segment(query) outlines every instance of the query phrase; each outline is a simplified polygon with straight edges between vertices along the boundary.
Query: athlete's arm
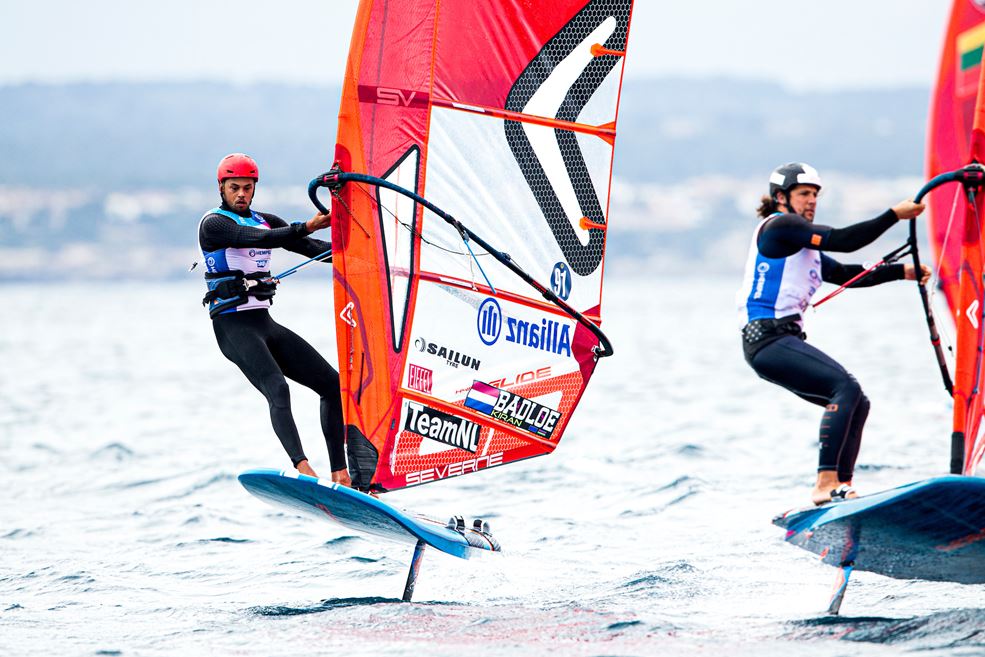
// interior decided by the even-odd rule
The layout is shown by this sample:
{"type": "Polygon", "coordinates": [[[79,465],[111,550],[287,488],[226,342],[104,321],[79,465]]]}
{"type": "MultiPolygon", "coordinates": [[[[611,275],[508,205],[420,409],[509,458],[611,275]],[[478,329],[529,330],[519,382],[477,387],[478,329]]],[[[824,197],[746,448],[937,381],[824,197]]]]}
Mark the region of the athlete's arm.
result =
{"type": "Polygon", "coordinates": [[[272,215],[263,214],[271,226],[270,230],[240,225],[228,217],[217,214],[211,214],[202,221],[199,237],[203,251],[210,252],[225,248],[242,248],[249,247],[272,248],[285,247],[306,237],[308,233],[304,223],[289,224],[272,215]],[[273,223],[270,219],[277,219],[273,223]]]}
{"type": "MultiPolygon", "coordinates": [[[[863,272],[866,268],[860,265],[852,264],[843,264],[824,254],[821,254],[821,276],[823,281],[840,285],[847,283],[852,278],[863,272]]],[[[901,264],[892,264],[878,267],[872,272],[849,286],[851,288],[872,286],[891,281],[902,280],[905,274],[905,267],[901,264]]]]}
{"type": "MultiPolygon", "coordinates": [[[[310,237],[307,228],[307,222],[302,222],[300,225],[305,228],[301,233],[295,236],[293,240],[282,245],[285,249],[308,257],[313,258],[331,250],[331,243],[310,237]]],[[[266,213],[258,213],[265,218],[272,227],[281,227],[289,225],[282,219],[274,215],[266,213]]]]}
{"type": "Polygon", "coordinates": [[[759,250],[764,256],[771,258],[788,257],[803,248],[840,252],[852,252],[869,244],[898,222],[898,216],[890,209],[873,219],[839,228],[815,224],[796,214],[783,214],[768,220],[762,229],[757,242],[759,250]]]}

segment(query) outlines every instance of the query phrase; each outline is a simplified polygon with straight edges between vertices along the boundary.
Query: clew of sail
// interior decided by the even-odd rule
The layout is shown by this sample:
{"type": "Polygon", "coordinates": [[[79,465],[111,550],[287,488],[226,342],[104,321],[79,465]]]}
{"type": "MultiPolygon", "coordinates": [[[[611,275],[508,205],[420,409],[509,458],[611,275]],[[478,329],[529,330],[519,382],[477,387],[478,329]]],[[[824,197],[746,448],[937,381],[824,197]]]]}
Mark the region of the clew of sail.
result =
{"type": "Polygon", "coordinates": [[[353,173],[333,190],[333,247],[337,336],[350,473],[357,487],[389,490],[426,483],[553,452],[607,344],[599,330],[609,194],[617,112],[633,0],[503,0],[453,3],[434,0],[363,0],[358,9],[343,89],[336,154],[337,170],[353,173]]]}
{"type": "Polygon", "coordinates": [[[982,213],[985,208],[985,196],[982,192],[981,173],[973,167],[985,161],[985,71],[982,65],[982,54],[985,43],[985,7],[973,0],[954,0],[931,110],[926,170],[932,179],[967,165],[969,174],[958,179],[963,184],[952,186],[929,196],[929,234],[939,265],[937,273],[956,326],[951,473],[975,474],[985,452],[982,417],[985,412],[985,400],[982,395],[985,373],[982,356],[985,336],[985,300],[983,296],[983,272],[985,268],[985,252],[982,213]]]}

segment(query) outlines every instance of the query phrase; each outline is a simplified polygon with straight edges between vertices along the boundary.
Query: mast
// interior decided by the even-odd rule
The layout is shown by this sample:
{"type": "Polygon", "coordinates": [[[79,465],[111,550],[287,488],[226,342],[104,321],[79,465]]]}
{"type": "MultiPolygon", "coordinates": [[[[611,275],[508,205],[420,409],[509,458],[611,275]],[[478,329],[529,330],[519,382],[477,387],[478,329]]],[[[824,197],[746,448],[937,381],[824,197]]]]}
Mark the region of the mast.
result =
{"type": "MultiPolygon", "coordinates": [[[[962,265],[959,276],[959,302],[955,318],[957,326],[957,344],[951,466],[951,473],[973,474],[982,455],[979,450],[977,461],[974,457],[977,442],[981,442],[980,434],[983,414],[983,349],[985,345],[985,296],[983,292],[985,257],[982,211],[985,207],[985,194],[981,185],[973,186],[965,185],[966,206],[961,246],[962,265]]],[[[985,163],[985,66],[981,66],[970,143],[970,163],[985,163]]]]}

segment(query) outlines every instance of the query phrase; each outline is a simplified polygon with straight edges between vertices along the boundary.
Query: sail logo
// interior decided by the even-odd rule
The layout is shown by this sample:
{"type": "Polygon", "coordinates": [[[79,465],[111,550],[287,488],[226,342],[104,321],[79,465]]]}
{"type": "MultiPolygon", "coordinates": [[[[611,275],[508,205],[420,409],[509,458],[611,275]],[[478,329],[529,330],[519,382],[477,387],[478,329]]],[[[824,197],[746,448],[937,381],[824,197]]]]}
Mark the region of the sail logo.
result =
{"type": "MultiPolygon", "coordinates": [[[[540,380],[551,378],[552,374],[551,366],[534,369],[506,377],[501,378],[488,381],[488,384],[494,387],[502,389],[506,389],[540,380]]],[[[454,395],[463,395],[468,393],[472,387],[467,387],[454,390],[454,395]]]]}
{"type": "Polygon", "coordinates": [[[433,381],[433,374],[432,370],[412,364],[409,364],[407,385],[410,389],[430,395],[432,393],[433,381]]]}
{"type": "Polygon", "coordinates": [[[358,85],[358,97],[360,102],[399,107],[427,108],[429,104],[429,94],[423,91],[410,90],[388,87],[369,85],[358,85]]]}
{"type": "Polygon", "coordinates": [[[502,311],[497,301],[492,298],[488,298],[480,305],[478,313],[477,324],[478,333],[483,343],[490,346],[498,341],[502,327],[502,311]]]}
{"type": "Polygon", "coordinates": [[[489,384],[498,388],[507,388],[543,379],[550,378],[552,374],[551,367],[549,366],[537,369],[523,372],[509,378],[502,378],[490,381],[489,384]]]}
{"type": "Polygon", "coordinates": [[[430,342],[421,336],[415,340],[414,344],[420,352],[429,354],[445,360],[446,364],[457,369],[460,366],[470,368],[477,371],[481,365],[481,361],[472,356],[460,352],[442,345],[430,342]]]}
{"type": "Polygon", "coordinates": [[[357,323],[353,315],[354,306],[354,302],[350,301],[341,311],[339,316],[342,321],[353,328],[357,328],[357,323]]]}
{"type": "Polygon", "coordinates": [[[460,475],[476,472],[482,469],[502,465],[503,461],[503,451],[492,454],[482,455],[475,458],[459,462],[455,462],[421,471],[411,472],[406,475],[406,482],[408,486],[426,483],[460,475]]]}
{"type": "Polygon", "coordinates": [[[472,453],[477,452],[480,429],[479,425],[466,419],[448,414],[418,403],[407,401],[404,430],[472,453]]]}
{"type": "Polygon", "coordinates": [[[381,104],[403,106],[409,107],[418,93],[414,91],[406,92],[400,89],[377,87],[377,102],[381,104]]]}
{"type": "Polygon", "coordinates": [[[479,307],[477,318],[477,328],[479,336],[483,343],[490,346],[496,343],[500,338],[505,324],[506,330],[505,341],[534,349],[571,357],[571,327],[567,324],[544,318],[539,324],[506,316],[495,299],[489,297],[479,307]]]}
{"type": "Polygon", "coordinates": [[[479,381],[475,381],[465,400],[465,406],[503,422],[544,438],[550,438],[561,416],[560,412],[514,393],[500,389],[479,381]]]}

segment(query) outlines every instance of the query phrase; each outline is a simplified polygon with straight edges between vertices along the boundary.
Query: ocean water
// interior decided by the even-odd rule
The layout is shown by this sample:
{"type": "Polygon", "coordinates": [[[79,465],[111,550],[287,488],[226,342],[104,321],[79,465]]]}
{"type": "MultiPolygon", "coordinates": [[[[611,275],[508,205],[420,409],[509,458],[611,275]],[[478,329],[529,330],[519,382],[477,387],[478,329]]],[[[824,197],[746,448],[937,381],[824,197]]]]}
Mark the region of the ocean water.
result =
{"type": "MultiPolygon", "coordinates": [[[[199,277],[167,284],[4,286],[4,325],[0,338],[0,655],[346,654],[351,655],[618,655],[985,655],[985,587],[897,580],[856,572],[839,618],[822,615],[836,572],[806,552],[785,544],[771,517],[807,502],[816,463],[815,443],[820,410],[758,379],[742,360],[732,302],[739,277],[691,280],[684,273],[608,278],[602,307],[617,355],[602,362],[558,450],[551,456],[387,495],[388,502],[439,517],[457,514],[488,519],[505,552],[465,562],[430,550],[425,556],[413,604],[399,603],[411,550],[280,511],[248,495],[235,478],[245,468],[290,466],[269,426],[265,401],[219,353],[202,307],[199,277]]],[[[844,294],[808,318],[811,341],[838,359],[859,379],[873,403],[855,484],[865,493],[945,472],[951,407],[937,374],[913,284],[896,283],[844,294]]],[[[275,318],[300,333],[334,362],[330,292],[324,273],[309,271],[284,283],[274,309],[275,318]]],[[[328,470],[312,392],[293,387],[294,412],[314,467],[328,470]]]]}

